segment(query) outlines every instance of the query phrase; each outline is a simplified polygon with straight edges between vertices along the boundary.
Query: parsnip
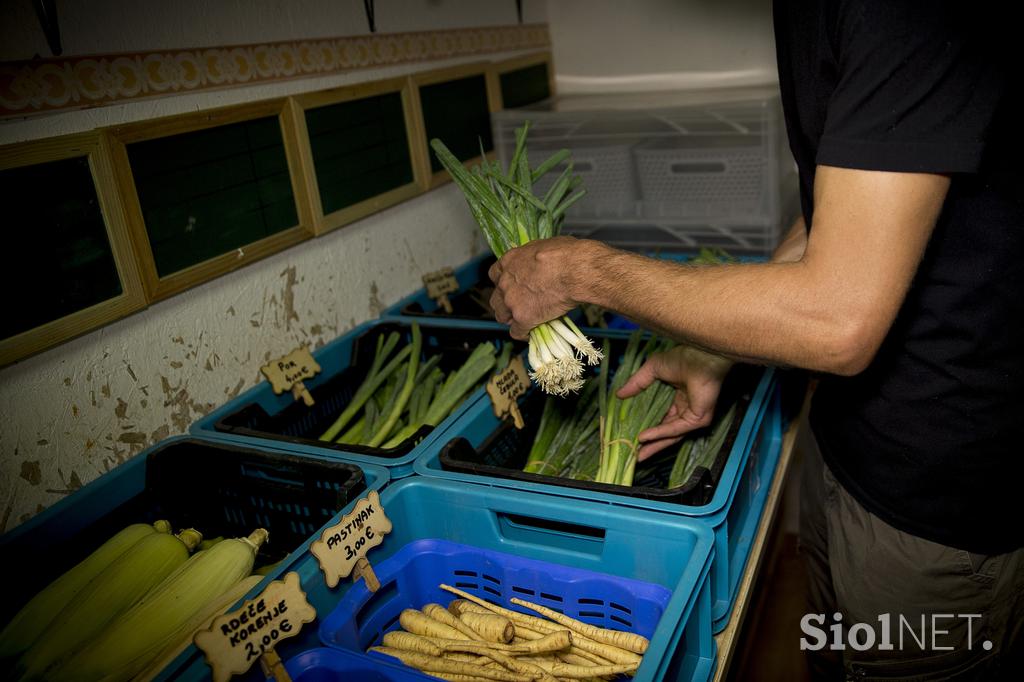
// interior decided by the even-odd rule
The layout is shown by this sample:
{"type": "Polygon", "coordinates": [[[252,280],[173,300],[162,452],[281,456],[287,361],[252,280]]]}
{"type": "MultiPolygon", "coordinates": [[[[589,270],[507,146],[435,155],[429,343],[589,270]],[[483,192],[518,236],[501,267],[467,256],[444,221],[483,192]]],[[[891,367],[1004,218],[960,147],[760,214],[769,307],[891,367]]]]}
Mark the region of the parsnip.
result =
{"type": "Polygon", "coordinates": [[[424,614],[461,632],[466,638],[478,641],[484,641],[484,637],[476,632],[472,627],[462,621],[450,612],[440,605],[435,603],[431,603],[424,606],[421,610],[424,614]]]}
{"type": "Polygon", "coordinates": [[[611,645],[641,655],[646,651],[649,645],[649,640],[638,634],[602,628],[574,619],[551,609],[514,597],[509,602],[530,609],[548,618],[553,621],[585,636],[597,642],[611,645]]]}

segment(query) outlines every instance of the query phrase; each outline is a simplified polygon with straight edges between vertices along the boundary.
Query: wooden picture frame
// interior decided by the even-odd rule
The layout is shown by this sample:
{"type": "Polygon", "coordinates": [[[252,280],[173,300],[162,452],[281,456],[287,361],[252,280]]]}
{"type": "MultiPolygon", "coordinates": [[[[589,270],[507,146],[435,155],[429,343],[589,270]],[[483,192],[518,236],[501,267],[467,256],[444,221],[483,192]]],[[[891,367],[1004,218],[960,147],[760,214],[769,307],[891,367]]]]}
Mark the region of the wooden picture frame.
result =
{"type": "Polygon", "coordinates": [[[491,67],[488,72],[489,84],[489,89],[493,92],[495,111],[503,110],[505,106],[500,82],[500,78],[503,74],[542,64],[547,65],[548,79],[548,86],[550,97],[556,97],[556,84],[553,57],[551,51],[540,51],[491,63],[491,67]]]}
{"type": "Polygon", "coordinates": [[[254,262],[314,236],[314,218],[305,184],[305,171],[302,166],[295,109],[287,97],[121,125],[106,129],[110,137],[116,179],[124,200],[129,230],[133,240],[144,287],[150,302],[163,299],[254,262]],[[143,215],[127,150],[129,144],[203,130],[272,116],[276,116],[280,125],[298,224],[271,235],[164,276],[159,275],[143,215]]]}
{"type": "MultiPolygon", "coordinates": [[[[0,171],[86,156],[122,291],[119,295],[25,331],[0,341],[0,367],[54,346],[144,308],[146,304],[140,273],[133,253],[121,197],[116,190],[109,143],[102,133],[94,131],[8,145],[0,147],[0,171]]],[[[24,282],[27,288],[31,288],[31,282],[24,282]]]]}
{"type": "MultiPolygon", "coordinates": [[[[413,103],[415,118],[416,136],[419,140],[421,161],[427,182],[426,188],[433,189],[451,180],[449,173],[444,170],[433,172],[430,161],[432,152],[429,147],[428,133],[424,121],[420,91],[422,87],[475,76],[482,76],[485,84],[489,114],[493,114],[498,108],[493,86],[494,79],[489,75],[493,62],[476,62],[411,74],[413,103]]],[[[480,162],[482,158],[478,155],[463,161],[464,165],[469,167],[480,162]]],[[[486,154],[488,161],[497,158],[496,149],[486,154]]]]}
{"type": "Polygon", "coordinates": [[[408,77],[398,77],[296,95],[291,98],[304,186],[308,195],[307,200],[311,207],[314,232],[319,236],[418,195],[428,187],[429,162],[425,167],[421,157],[423,152],[416,133],[417,127],[412,84],[408,77]],[[394,93],[400,93],[410,161],[413,177],[411,182],[326,214],[321,201],[321,195],[305,113],[311,109],[394,93]]]}

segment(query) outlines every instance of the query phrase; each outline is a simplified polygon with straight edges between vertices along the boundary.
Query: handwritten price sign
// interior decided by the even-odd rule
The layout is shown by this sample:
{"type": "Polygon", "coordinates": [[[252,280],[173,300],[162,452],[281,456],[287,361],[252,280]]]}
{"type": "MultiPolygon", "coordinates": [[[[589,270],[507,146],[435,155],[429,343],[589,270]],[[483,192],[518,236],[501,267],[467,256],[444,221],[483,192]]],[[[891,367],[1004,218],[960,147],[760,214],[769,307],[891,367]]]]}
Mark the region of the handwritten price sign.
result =
{"type": "Polygon", "coordinates": [[[272,653],[277,643],[299,633],[303,624],[313,621],[316,617],[316,611],[309,603],[303,590],[297,573],[289,572],[280,580],[271,582],[259,596],[244,603],[239,610],[217,617],[208,629],[196,633],[194,643],[203,651],[212,670],[213,682],[225,682],[235,675],[247,672],[262,657],[272,653]]]}
{"type": "Polygon", "coordinates": [[[367,570],[373,573],[365,559],[368,551],[382,543],[385,535],[391,532],[392,524],[385,514],[376,491],[371,491],[368,496],[358,501],[352,512],[342,517],[338,524],[325,529],[319,540],[312,543],[310,550],[319,562],[328,586],[334,588],[342,578],[348,577],[356,567],[370,587],[377,580],[366,575],[367,570]]]}
{"type": "Polygon", "coordinates": [[[501,419],[511,414],[514,425],[517,429],[522,429],[525,425],[517,402],[518,398],[525,394],[531,383],[521,355],[516,355],[504,370],[493,375],[486,386],[487,392],[491,398],[495,415],[501,419]]]}
{"type": "Polygon", "coordinates": [[[437,301],[449,315],[453,310],[447,294],[456,293],[460,287],[451,267],[446,267],[434,272],[428,273],[422,277],[428,296],[437,301]]]}
{"type": "Polygon", "coordinates": [[[310,353],[307,347],[301,347],[288,354],[261,367],[261,371],[270,383],[275,394],[279,395],[286,391],[291,391],[296,400],[301,398],[308,407],[314,405],[314,400],[303,384],[303,380],[310,379],[316,376],[322,369],[310,353]]]}

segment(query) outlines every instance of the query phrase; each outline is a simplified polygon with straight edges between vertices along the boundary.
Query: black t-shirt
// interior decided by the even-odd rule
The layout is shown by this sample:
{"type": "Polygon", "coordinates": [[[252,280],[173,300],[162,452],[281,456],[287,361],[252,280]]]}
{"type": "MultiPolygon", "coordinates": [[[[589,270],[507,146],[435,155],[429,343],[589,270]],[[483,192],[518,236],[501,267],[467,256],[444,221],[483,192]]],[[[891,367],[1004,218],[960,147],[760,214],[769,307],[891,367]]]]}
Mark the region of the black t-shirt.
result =
{"type": "Polygon", "coordinates": [[[790,145],[799,168],[803,213],[813,230],[813,184],[816,164],[856,169],[950,174],[951,186],[933,234],[907,296],[886,339],[868,369],[856,377],[823,376],[812,407],[811,423],[826,461],[841,484],[870,511],[897,528],[932,541],[978,553],[999,553],[1024,546],[1024,269],[1024,114],[1018,92],[1024,85],[1013,21],[996,17],[976,2],[776,0],[774,10],[779,75],[790,145]]]}

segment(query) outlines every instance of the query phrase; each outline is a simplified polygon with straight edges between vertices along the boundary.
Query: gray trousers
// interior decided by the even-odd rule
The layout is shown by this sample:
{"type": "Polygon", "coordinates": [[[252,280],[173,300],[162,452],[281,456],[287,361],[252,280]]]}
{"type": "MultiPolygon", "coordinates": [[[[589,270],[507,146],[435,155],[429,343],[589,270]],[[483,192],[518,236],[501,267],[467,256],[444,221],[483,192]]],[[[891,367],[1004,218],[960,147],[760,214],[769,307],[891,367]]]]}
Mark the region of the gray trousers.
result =
{"type": "MultiPolygon", "coordinates": [[[[801,427],[801,448],[805,455],[800,502],[800,546],[808,571],[808,613],[801,622],[802,642],[814,680],[1024,680],[1024,549],[1000,555],[980,555],[941,545],[898,530],[866,511],[835,479],[823,461],[808,424],[801,427]]],[[[1024,519],[992,519],[992,523],[1017,524],[1024,519]]]]}

